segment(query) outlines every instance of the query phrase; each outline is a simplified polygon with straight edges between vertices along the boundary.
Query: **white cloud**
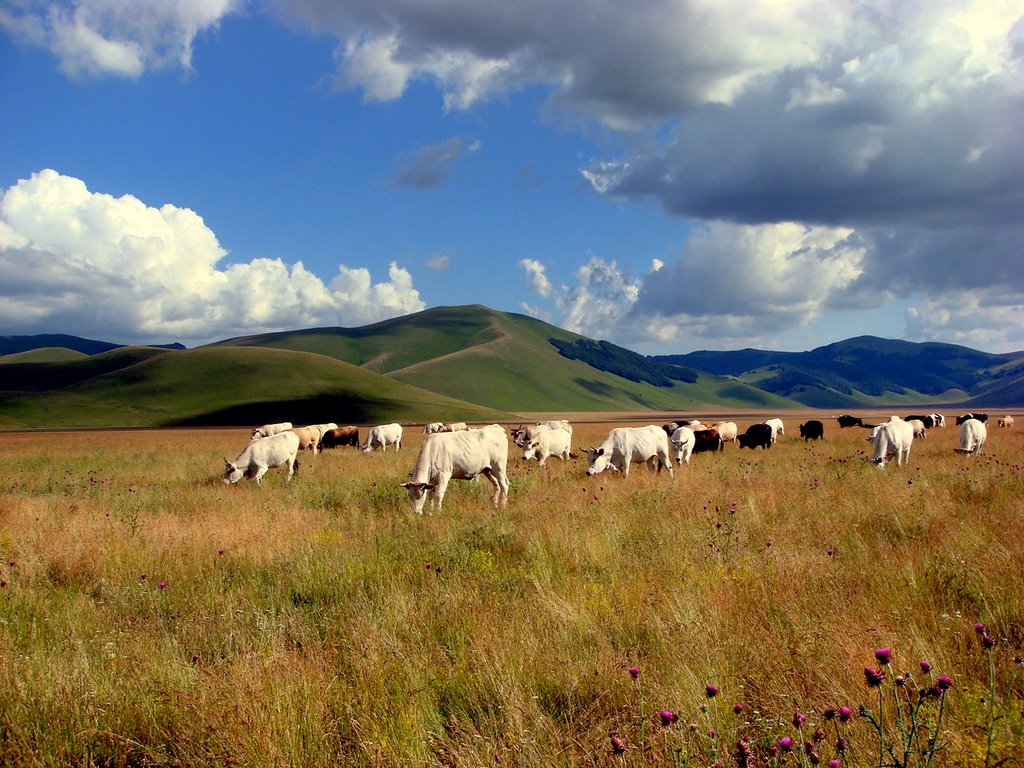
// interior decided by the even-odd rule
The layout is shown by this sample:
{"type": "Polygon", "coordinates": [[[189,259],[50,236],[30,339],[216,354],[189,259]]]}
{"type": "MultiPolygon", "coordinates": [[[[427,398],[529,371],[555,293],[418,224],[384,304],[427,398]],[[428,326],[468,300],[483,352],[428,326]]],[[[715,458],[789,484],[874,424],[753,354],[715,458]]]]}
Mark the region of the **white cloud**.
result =
{"type": "Polygon", "coordinates": [[[950,294],[934,299],[925,299],[905,312],[906,338],[917,341],[936,341],[959,344],[983,350],[1014,351],[1024,350],[1024,300],[1019,296],[1006,296],[994,289],[950,294]]]}
{"type": "Polygon", "coordinates": [[[552,285],[547,277],[544,265],[539,261],[532,259],[521,259],[517,264],[527,272],[527,281],[529,288],[543,298],[547,298],[551,296],[552,290],[552,285]]]}
{"type": "Polygon", "coordinates": [[[151,342],[164,339],[197,342],[234,335],[330,324],[357,326],[425,308],[409,272],[392,262],[386,282],[374,283],[368,269],[340,266],[329,286],[298,262],[290,266],[278,258],[222,265],[228,254],[198,213],[171,205],[153,208],[128,195],[118,198],[89,191],[83,181],[46,169],[7,189],[0,200],[0,324],[11,332],[70,332],[122,341],[151,342]]]}
{"type": "Polygon", "coordinates": [[[424,266],[428,269],[439,272],[448,270],[451,267],[452,259],[450,255],[442,253],[436,253],[424,262],[424,266]]]}
{"type": "Polygon", "coordinates": [[[244,0],[137,0],[129,3],[122,0],[55,0],[44,2],[13,0],[6,9],[0,10],[0,26],[18,40],[49,49],[59,60],[63,71],[73,77],[111,75],[136,78],[147,69],[175,65],[187,69],[191,68],[193,46],[197,35],[215,28],[223,17],[239,8],[244,0]]]}

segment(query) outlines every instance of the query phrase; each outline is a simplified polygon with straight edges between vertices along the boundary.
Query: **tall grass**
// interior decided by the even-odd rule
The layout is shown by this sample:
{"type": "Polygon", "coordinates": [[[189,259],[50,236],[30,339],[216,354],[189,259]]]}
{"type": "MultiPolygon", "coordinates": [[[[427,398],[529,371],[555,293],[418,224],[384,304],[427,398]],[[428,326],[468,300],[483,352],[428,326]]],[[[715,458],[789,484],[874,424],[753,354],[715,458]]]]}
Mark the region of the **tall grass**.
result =
{"type": "MultiPolygon", "coordinates": [[[[643,471],[586,478],[582,460],[524,464],[512,449],[512,498],[507,509],[492,509],[488,483],[452,483],[442,512],[417,518],[410,512],[402,488],[422,436],[410,429],[401,453],[369,454],[342,448],[303,460],[297,480],[288,485],[278,469],[261,486],[221,484],[222,456],[233,457],[246,442],[244,430],[7,434],[0,477],[0,763],[15,765],[239,765],[494,766],[830,764],[905,765],[1010,765],[1024,762],[1021,679],[1014,662],[1024,642],[1024,433],[993,429],[985,457],[955,456],[955,428],[932,431],[914,446],[909,467],[878,470],[866,461],[863,430],[838,431],[830,422],[825,442],[807,444],[787,436],[772,450],[696,456],[672,478],[643,471]],[[891,664],[881,668],[887,698],[902,675],[903,709],[866,685],[864,672],[880,647],[891,648],[891,664]],[[916,704],[916,746],[900,752],[916,704]],[[938,675],[950,676],[952,688],[927,699],[938,675]],[[995,645],[982,647],[977,622],[995,645]]],[[[579,424],[573,445],[594,445],[610,424],[579,424]]]]}

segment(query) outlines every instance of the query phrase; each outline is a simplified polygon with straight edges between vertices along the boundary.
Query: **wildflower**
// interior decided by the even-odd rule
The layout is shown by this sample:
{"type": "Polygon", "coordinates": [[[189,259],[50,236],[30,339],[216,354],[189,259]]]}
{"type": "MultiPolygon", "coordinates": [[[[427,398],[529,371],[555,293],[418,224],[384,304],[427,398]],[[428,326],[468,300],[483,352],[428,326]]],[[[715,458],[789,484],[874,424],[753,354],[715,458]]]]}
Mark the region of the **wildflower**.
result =
{"type": "Polygon", "coordinates": [[[833,547],[829,547],[826,551],[827,555],[830,557],[834,556],[835,552],[835,550],[833,547]]]}
{"type": "Polygon", "coordinates": [[[788,752],[793,752],[793,747],[792,738],[788,736],[784,736],[778,740],[778,745],[783,751],[788,752]]]}
{"type": "Polygon", "coordinates": [[[974,624],[974,629],[976,633],[980,635],[985,634],[986,628],[983,623],[978,622],[974,624]]]}
{"type": "Polygon", "coordinates": [[[825,732],[821,728],[817,728],[814,732],[812,736],[814,742],[818,743],[824,740],[826,736],[825,732]]]}
{"type": "Polygon", "coordinates": [[[633,666],[628,669],[629,674],[634,680],[639,678],[640,674],[640,670],[635,666],[633,666]]]}
{"type": "Polygon", "coordinates": [[[837,713],[835,708],[830,707],[823,710],[823,716],[826,721],[832,721],[835,717],[837,713]]]}
{"type": "Polygon", "coordinates": [[[1014,662],[1017,666],[1018,665],[1024,664],[1024,658],[1018,655],[1014,657],[1014,662]]]}
{"type": "Polygon", "coordinates": [[[219,556],[223,556],[225,554],[225,550],[224,548],[220,548],[219,550],[218,548],[218,554],[219,556]]]}
{"type": "Polygon", "coordinates": [[[619,755],[623,754],[626,750],[626,746],[622,739],[615,737],[611,737],[610,741],[611,745],[611,750],[614,754],[619,755]]]}
{"type": "Polygon", "coordinates": [[[5,579],[0,579],[0,588],[5,588],[8,584],[8,583],[5,579]]]}
{"type": "Polygon", "coordinates": [[[932,665],[927,660],[923,660],[919,662],[920,669],[923,673],[928,674],[932,671],[932,665]]]}
{"type": "Polygon", "coordinates": [[[995,640],[991,636],[986,633],[982,635],[981,641],[983,646],[987,651],[993,648],[995,644],[995,640]]]}
{"type": "Polygon", "coordinates": [[[807,721],[807,716],[798,711],[795,711],[792,720],[794,727],[800,730],[807,721]]]}
{"type": "Polygon", "coordinates": [[[899,687],[903,687],[905,685],[906,679],[904,675],[897,675],[894,679],[895,684],[899,687]]]}
{"type": "Polygon", "coordinates": [[[839,718],[841,722],[845,723],[849,722],[852,716],[852,710],[848,707],[844,706],[839,709],[839,718]]]}
{"type": "Polygon", "coordinates": [[[719,691],[718,687],[713,684],[706,684],[705,690],[707,698],[713,698],[717,695],[719,691]]]}
{"type": "Polygon", "coordinates": [[[140,573],[139,576],[140,580],[146,580],[147,576],[147,574],[143,572],[144,573],[140,573]]]}
{"type": "Polygon", "coordinates": [[[863,670],[868,687],[877,687],[882,684],[884,677],[882,672],[872,667],[867,667],[863,670]]]}
{"type": "Polygon", "coordinates": [[[845,739],[840,737],[836,743],[836,751],[840,753],[844,753],[848,747],[848,743],[845,739]]]}
{"type": "Polygon", "coordinates": [[[161,590],[165,589],[167,587],[167,583],[165,582],[160,582],[158,586],[161,590]]]}
{"type": "Polygon", "coordinates": [[[717,732],[714,728],[710,728],[708,732],[709,737],[713,740],[717,738],[717,732]]]}
{"type": "Polygon", "coordinates": [[[936,686],[939,690],[944,692],[950,688],[952,684],[952,679],[948,676],[943,675],[936,678],[936,686]]]}
{"type": "Polygon", "coordinates": [[[734,713],[738,715],[742,713],[744,707],[742,703],[738,702],[733,707],[734,713]]]}
{"type": "Polygon", "coordinates": [[[840,768],[841,764],[839,759],[834,758],[829,761],[829,768],[840,768]]]}
{"type": "Polygon", "coordinates": [[[201,659],[200,655],[197,653],[192,655],[192,662],[193,664],[197,664],[199,663],[201,659]]]}
{"type": "Polygon", "coordinates": [[[887,647],[876,649],[874,653],[876,659],[881,665],[886,666],[891,663],[891,650],[887,647]]]}
{"type": "Polygon", "coordinates": [[[678,718],[676,714],[669,710],[664,710],[659,713],[659,718],[662,726],[667,727],[675,723],[678,718]]]}
{"type": "Polygon", "coordinates": [[[768,753],[770,757],[775,757],[779,751],[779,747],[773,745],[768,748],[768,753]]]}

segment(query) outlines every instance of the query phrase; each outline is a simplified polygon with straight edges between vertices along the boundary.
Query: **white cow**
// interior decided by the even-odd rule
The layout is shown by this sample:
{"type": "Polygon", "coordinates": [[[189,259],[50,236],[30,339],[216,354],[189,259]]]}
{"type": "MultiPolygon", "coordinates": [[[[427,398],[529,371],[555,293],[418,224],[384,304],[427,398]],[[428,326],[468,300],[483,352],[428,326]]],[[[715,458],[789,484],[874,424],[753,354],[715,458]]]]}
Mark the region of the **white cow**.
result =
{"type": "Polygon", "coordinates": [[[1006,415],[998,420],[998,427],[1003,428],[1012,428],[1014,424],[1014,417],[1010,415],[1006,415]]]}
{"type": "Polygon", "coordinates": [[[550,427],[542,424],[536,424],[518,428],[511,431],[511,438],[516,445],[523,447],[527,445],[543,432],[550,431],[550,427]]]}
{"type": "Polygon", "coordinates": [[[969,419],[961,423],[959,437],[959,447],[955,449],[957,453],[972,454],[980,454],[983,446],[987,438],[987,429],[986,424],[976,419],[969,419]]]}
{"type": "Polygon", "coordinates": [[[719,435],[721,438],[723,443],[736,441],[738,430],[736,423],[729,421],[723,421],[715,424],[713,428],[717,430],[719,435]]]}
{"type": "Polygon", "coordinates": [[[425,425],[423,431],[426,434],[434,434],[442,431],[444,424],[441,422],[433,422],[425,425]]]}
{"type": "Polygon", "coordinates": [[[253,478],[259,486],[262,477],[270,468],[286,465],[288,469],[287,480],[290,481],[298,468],[299,437],[293,432],[287,431],[263,438],[253,439],[234,461],[225,460],[226,466],[222,481],[227,484],[237,483],[243,476],[253,478]]]}
{"type": "Polygon", "coordinates": [[[380,425],[372,427],[368,434],[367,441],[362,450],[365,452],[371,452],[379,446],[385,454],[387,445],[394,445],[396,452],[400,449],[403,431],[402,426],[398,422],[385,425],[380,425]]]}
{"type": "Polygon", "coordinates": [[[548,457],[557,456],[564,461],[570,457],[572,436],[567,430],[560,428],[556,429],[546,429],[536,435],[525,447],[523,459],[528,460],[532,458],[538,459],[540,466],[544,465],[548,457]]]}
{"type": "Polygon", "coordinates": [[[293,426],[291,422],[281,422],[279,423],[266,424],[252,430],[252,439],[256,439],[268,437],[292,429],[293,426]]]}
{"type": "Polygon", "coordinates": [[[897,466],[902,466],[903,462],[908,461],[913,438],[913,427],[907,422],[894,415],[889,422],[874,427],[867,439],[873,443],[874,449],[872,460],[878,464],[880,469],[884,468],[886,462],[891,455],[896,454],[897,466]]]}
{"type": "Polygon", "coordinates": [[[779,436],[785,434],[784,429],[784,424],[780,418],[774,418],[765,421],[764,423],[770,427],[772,431],[771,441],[773,445],[779,436]]]}
{"type": "Polygon", "coordinates": [[[573,431],[573,427],[568,420],[552,420],[548,421],[540,421],[536,422],[535,426],[540,427],[546,427],[551,430],[563,429],[572,435],[573,431]]]}
{"type": "Polygon", "coordinates": [[[911,419],[907,421],[913,428],[913,435],[915,439],[921,439],[925,438],[927,434],[924,422],[919,419],[911,419]]]}
{"type": "Polygon", "coordinates": [[[677,428],[673,433],[670,439],[676,453],[676,461],[681,464],[683,463],[688,464],[694,448],[695,442],[695,438],[694,431],[688,427],[683,426],[677,428]]]}
{"type": "Polygon", "coordinates": [[[936,413],[929,414],[933,419],[936,427],[945,428],[946,424],[944,415],[936,413]]]}
{"type": "Polygon", "coordinates": [[[597,448],[587,449],[588,476],[599,474],[609,468],[628,476],[630,463],[647,463],[650,470],[663,466],[667,468],[669,475],[673,476],[673,469],[669,453],[669,439],[663,428],[653,425],[642,427],[613,429],[597,448]]]}
{"type": "Polygon", "coordinates": [[[462,422],[445,424],[441,427],[440,432],[445,433],[464,431],[468,430],[469,428],[467,424],[462,422]]]}
{"type": "Polygon", "coordinates": [[[401,484],[407,491],[415,512],[421,515],[428,495],[432,496],[434,505],[440,511],[448,484],[451,479],[473,480],[482,473],[495,485],[494,505],[507,503],[509,484],[507,476],[508,442],[503,428],[495,425],[476,430],[428,435],[423,442],[409,481],[401,484]]]}

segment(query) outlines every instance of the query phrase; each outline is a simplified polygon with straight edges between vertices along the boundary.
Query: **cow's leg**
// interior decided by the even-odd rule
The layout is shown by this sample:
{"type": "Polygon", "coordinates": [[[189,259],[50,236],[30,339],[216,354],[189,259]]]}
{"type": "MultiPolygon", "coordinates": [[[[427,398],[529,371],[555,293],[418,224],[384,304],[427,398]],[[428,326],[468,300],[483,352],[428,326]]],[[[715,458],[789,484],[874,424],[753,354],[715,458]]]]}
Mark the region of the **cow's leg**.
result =
{"type": "Polygon", "coordinates": [[[497,467],[492,471],[487,473],[489,477],[495,485],[495,494],[493,498],[494,505],[504,507],[507,503],[509,488],[509,484],[507,476],[503,468],[497,467]]]}
{"type": "Polygon", "coordinates": [[[436,482],[436,485],[433,491],[437,510],[440,511],[442,508],[443,500],[446,492],[447,486],[451,478],[451,473],[446,472],[439,475],[436,482]]]}
{"type": "Polygon", "coordinates": [[[674,470],[671,461],[670,457],[667,453],[663,458],[664,465],[667,470],[670,477],[674,477],[674,470]]]}
{"type": "Polygon", "coordinates": [[[257,485],[261,485],[261,480],[264,474],[268,471],[268,467],[264,465],[260,465],[257,470],[253,478],[256,481],[257,485]]]}
{"type": "Polygon", "coordinates": [[[293,456],[286,461],[287,471],[286,481],[289,482],[292,480],[294,472],[295,460],[293,456]]]}

